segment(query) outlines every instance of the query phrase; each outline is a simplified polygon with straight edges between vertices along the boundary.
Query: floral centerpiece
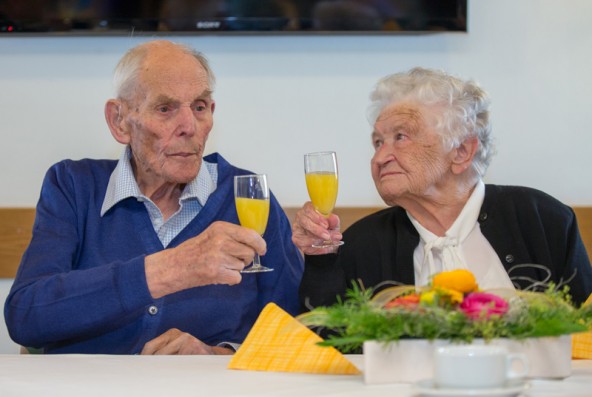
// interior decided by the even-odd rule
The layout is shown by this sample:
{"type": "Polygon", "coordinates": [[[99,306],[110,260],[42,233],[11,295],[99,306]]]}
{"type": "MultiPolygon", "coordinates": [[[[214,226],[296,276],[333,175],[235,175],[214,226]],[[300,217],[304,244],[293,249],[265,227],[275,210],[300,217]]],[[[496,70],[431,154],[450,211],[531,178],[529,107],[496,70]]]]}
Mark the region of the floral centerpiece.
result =
{"type": "Polygon", "coordinates": [[[368,342],[381,344],[385,348],[392,344],[410,340],[432,341],[440,343],[488,343],[501,340],[526,341],[536,338],[553,338],[589,330],[592,324],[592,305],[573,306],[567,287],[560,288],[550,283],[544,292],[533,292],[504,289],[484,291],[480,289],[473,274],[467,270],[455,270],[434,275],[427,287],[403,286],[390,287],[375,294],[373,290],[356,286],[347,292],[346,297],[330,307],[318,307],[298,318],[309,327],[321,327],[331,330],[330,335],[320,345],[333,346],[345,352],[355,351],[364,345],[365,355],[368,342]]]}

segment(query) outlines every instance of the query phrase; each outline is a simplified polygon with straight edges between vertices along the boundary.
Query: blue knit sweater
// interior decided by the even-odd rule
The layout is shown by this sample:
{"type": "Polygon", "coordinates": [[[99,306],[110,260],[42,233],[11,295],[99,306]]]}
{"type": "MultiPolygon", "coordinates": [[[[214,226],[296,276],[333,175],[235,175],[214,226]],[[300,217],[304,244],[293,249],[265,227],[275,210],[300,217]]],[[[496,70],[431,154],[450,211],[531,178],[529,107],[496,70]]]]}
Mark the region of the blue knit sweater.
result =
{"type": "MultiPolygon", "coordinates": [[[[157,299],[152,299],[147,286],[144,269],[145,256],[164,249],[154,230],[144,204],[133,198],[123,200],[101,217],[100,212],[109,178],[117,162],[113,160],[85,160],[76,161],[66,160],[51,167],[44,180],[36,214],[32,240],[24,255],[14,283],[5,304],[5,318],[11,338],[21,345],[43,349],[47,353],[94,353],[133,354],[139,352],[145,343],[173,327],[189,333],[211,346],[221,342],[242,342],[263,307],[271,300],[294,315],[298,310],[297,292],[303,269],[303,260],[292,242],[289,220],[272,194],[268,228],[264,235],[268,249],[262,260],[263,265],[274,268],[273,272],[243,275],[242,283],[234,286],[214,285],[189,289],[157,299]]],[[[233,176],[250,172],[233,167],[218,154],[211,154],[205,160],[218,164],[218,186],[201,211],[168,247],[173,247],[203,231],[213,222],[220,220],[238,224],[233,195],[233,176]]]]}

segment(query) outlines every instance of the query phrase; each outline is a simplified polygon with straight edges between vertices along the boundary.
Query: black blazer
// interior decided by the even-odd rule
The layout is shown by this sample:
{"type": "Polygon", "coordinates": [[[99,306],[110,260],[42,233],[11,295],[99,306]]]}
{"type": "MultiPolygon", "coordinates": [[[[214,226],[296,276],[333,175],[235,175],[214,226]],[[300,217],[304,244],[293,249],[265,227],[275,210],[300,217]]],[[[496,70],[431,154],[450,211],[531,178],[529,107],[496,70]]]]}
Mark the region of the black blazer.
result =
{"type": "MultiPolygon", "coordinates": [[[[549,281],[569,285],[574,303],[580,304],[592,293],[592,268],[578,229],[577,221],[573,210],[547,194],[531,188],[512,186],[486,185],[485,197],[478,220],[483,234],[492,246],[518,289],[523,289],[531,285],[533,280],[544,281],[548,274],[541,269],[515,266],[521,264],[537,264],[545,266],[551,272],[549,281]]],[[[365,288],[374,287],[386,281],[394,281],[412,286],[415,282],[414,277],[413,253],[419,242],[419,234],[411,223],[404,209],[400,207],[391,207],[365,217],[348,228],[343,234],[344,245],[340,247],[337,254],[305,256],[305,269],[300,288],[300,299],[304,310],[323,305],[331,305],[351,287],[353,281],[361,282],[365,288]]]]}

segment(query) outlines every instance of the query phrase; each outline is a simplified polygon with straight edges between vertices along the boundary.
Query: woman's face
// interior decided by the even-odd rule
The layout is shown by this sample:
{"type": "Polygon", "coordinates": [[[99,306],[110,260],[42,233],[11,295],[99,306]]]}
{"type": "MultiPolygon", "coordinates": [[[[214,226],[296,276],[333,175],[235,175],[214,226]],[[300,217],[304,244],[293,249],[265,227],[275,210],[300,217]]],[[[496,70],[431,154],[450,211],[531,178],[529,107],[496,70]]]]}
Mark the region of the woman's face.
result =
{"type": "Polygon", "coordinates": [[[450,180],[451,151],[444,148],[442,140],[435,127],[436,123],[433,113],[439,111],[438,107],[429,107],[413,102],[398,102],[390,105],[383,110],[376,121],[372,135],[372,142],[375,149],[375,153],[371,161],[371,171],[377,190],[385,202],[390,205],[403,205],[408,200],[438,199],[437,195],[450,180]]]}

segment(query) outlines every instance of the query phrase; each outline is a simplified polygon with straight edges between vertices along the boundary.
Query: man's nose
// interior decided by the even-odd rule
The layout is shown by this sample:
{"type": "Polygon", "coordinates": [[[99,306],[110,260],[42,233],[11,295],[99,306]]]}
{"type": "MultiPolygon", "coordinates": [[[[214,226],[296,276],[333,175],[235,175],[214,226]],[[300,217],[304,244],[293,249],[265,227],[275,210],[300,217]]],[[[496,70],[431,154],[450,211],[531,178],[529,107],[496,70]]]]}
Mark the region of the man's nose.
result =
{"type": "Polygon", "coordinates": [[[185,135],[194,134],[196,130],[196,122],[193,111],[192,107],[187,105],[180,107],[177,119],[178,125],[178,134],[185,135]]]}

